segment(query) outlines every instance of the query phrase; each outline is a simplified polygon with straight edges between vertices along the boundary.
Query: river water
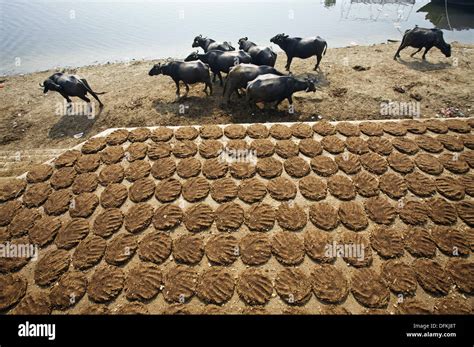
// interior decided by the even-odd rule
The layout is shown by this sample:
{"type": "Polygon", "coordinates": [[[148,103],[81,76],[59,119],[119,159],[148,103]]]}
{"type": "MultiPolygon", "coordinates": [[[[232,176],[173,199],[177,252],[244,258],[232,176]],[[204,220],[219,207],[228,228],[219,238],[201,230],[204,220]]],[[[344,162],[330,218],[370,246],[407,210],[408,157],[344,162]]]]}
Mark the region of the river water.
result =
{"type": "Polygon", "coordinates": [[[0,75],[16,74],[67,66],[82,66],[92,64],[135,59],[165,58],[169,57],[182,58],[193,50],[191,46],[194,36],[202,34],[220,41],[228,40],[236,46],[239,38],[245,36],[260,44],[270,45],[269,39],[276,34],[283,32],[292,36],[320,36],[327,40],[330,48],[357,44],[385,43],[387,39],[400,39],[403,31],[416,25],[423,27],[439,27],[445,30],[445,40],[451,41],[455,40],[474,44],[474,12],[469,13],[463,9],[435,5],[426,0],[331,0],[297,1],[260,0],[248,1],[150,1],[138,0],[118,1],[106,0],[98,1],[84,0],[76,1],[38,0],[22,1],[0,0],[0,75]]]}

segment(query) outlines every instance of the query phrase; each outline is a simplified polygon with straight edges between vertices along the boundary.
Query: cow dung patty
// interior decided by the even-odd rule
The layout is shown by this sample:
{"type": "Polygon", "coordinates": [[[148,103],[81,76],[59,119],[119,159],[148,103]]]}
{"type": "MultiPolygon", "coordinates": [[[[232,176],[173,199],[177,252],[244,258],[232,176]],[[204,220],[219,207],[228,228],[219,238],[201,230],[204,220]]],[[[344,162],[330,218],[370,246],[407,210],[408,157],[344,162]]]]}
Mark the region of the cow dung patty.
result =
{"type": "Polygon", "coordinates": [[[155,191],[155,195],[156,199],[163,203],[171,202],[177,199],[181,193],[182,188],[180,183],[177,179],[171,178],[163,180],[157,184],[155,191]]]}
{"type": "Polygon", "coordinates": [[[143,263],[132,268],[128,273],[124,286],[125,295],[128,300],[133,301],[137,300],[140,301],[145,302],[152,299],[157,296],[161,289],[163,282],[162,273],[159,266],[151,263],[143,263]]]}
{"type": "Polygon", "coordinates": [[[211,188],[210,192],[211,196],[215,201],[220,203],[232,200],[237,196],[238,190],[237,186],[232,179],[228,178],[222,178],[213,182],[211,188]]]}
{"type": "Polygon", "coordinates": [[[408,229],[405,235],[405,247],[408,251],[412,255],[416,257],[425,257],[430,258],[435,256],[436,252],[436,245],[431,237],[430,233],[425,229],[417,227],[408,229]]]}
{"type": "Polygon", "coordinates": [[[95,270],[91,278],[87,290],[88,296],[92,301],[102,303],[114,300],[121,292],[124,284],[125,277],[122,269],[118,267],[107,265],[103,265],[95,270]]]}
{"type": "Polygon", "coordinates": [[[99,174],[99,178],[98,178],[101,185],[106,186],[112,183],[121,183],[123,180],[125,175],[124,174],[124,168],[119,164],[111,164],[113,165],[108,165],[103,168],[100,172],[99,174]]]}
{"type": "Polygon", "coordinates": [[[433,294],[438,295],[447,295],[449,291],[452,284],[449,274],[445,271],[441,265],[435,261],[430,259],[421,258],[413,261],[412,265],[417,277],[418,282],[422,288],[433,294]]]}
{"type": "Polygon", "coordinates": [[[118,129],[107,135],[106,140],[107,144],[111,146],[118,145],[122,144],[128,140],[129,133],[128,130],[124,129],[118,129]]]}
{"type": "Polygon", "coordinates": [[[337,210],[333,208],[330,204],[324,202],[320,202],[311,205],[309,212],[309,217],[312,223],[317,227],[324,230],[328,231],[334,229],[338,225],[339,221],[338,214],[337,210]]]}
{"type": "Polygon", "coordinates": [[[74,194],[89,193],[93,192],[97,188],[99,181],[98,176],[94,173],[82,173],[84,174],[79,174],[75,179],[73,184],[71,188],[74,194]]]}
{"type": "Polygon", "coordinates": [[[379,181],[377,177],[365,171],[361,171],[361,172],[354,176],[353,181],[357,190],[358,194],[366,198],[378,195],[379,191],[379,181]]]}
{"type": "Polygon", "coordinates": [[[255,268],[251,268],[243,271],[239,276],[237,283],[237,292],[242,300],[248,305],[264,305],[270,300],[273,293],[273,285],[271,280],[264,271],[255,268]]]}
{"type": "Polygon", "coordinates": [[[316,297],[323,302],[336,304],[343,301],[347,297],[349,290],[348,282],[343,273],[333,265],[325,264],[318,264],[313,267],[311,275],[312,288],[316,297]]]}
{"type": "Polygon", "coordinates": [[[139,242],[138,249],[138,255],[141,260],[147,262],[152,262],[158,265],[162,264],[171,255],[172,247],[172,239],[168,233],[160,232],[155,232],[149,233],[139,242]]]}
{"type": "Polygon", "coordinates": [[[286,268],[278,273],[275,279],[275,290],[283,301],[290,305],[304,305],[311,297],[311,282],[307,275],[298,268],[286,268]]]}
{"type": "Polygon", "coordinates": [[[150,138],[155,142],[164,142],[169,140],[173,137],[174,133],[172,129],[162,126],[160,126],[152,131],[150,135],[150,138]]]}
{"type": "Polygon", "coordinates": [[[262,158],[258,160],[257,164],[256,169],[259,175],[265,178],[273,178],[281,175],[282,171],[282,165],[280,161],[272,157],[267,157],[269,158],[262,158]]]}
{"type": "Polygon", "coordinates": [[[243,201],[247,203],[253,203],[259,201],[263,199],[267,193],[267,189],[262,181],[256,178],[252,178],[250,179],[246,179],[241,182],[238,188],[238,197],[243,201]]]}
{"type": "Polygon", "coordinates": [[[106,247],[106,242],[103,238],[94,235],[81,241],[75,250],[73,255],[72,262],[75,268],[79,270],[83,270],[88,269],[96,265],[101,259],[105,253],[106,247]]]}
{"type": "Polygon", "coordinates": [[[176,170],[176,166],[175,161],[171,158],[163,158],[155,161],[151,168],[151,174],[154,178],[162,180],[168,178],[169,178],[173,175],[176,170]]]}
{"type": "Polygon", "coordinates": [[[174,240],[173,241],[173,256],[176,262],[184,264],[193,265],[198,264],[201,260],[204,254],[204,246],[203,241],[201,237],[197,235],[184,235],[179,238],[174,240]]]}
{"type": "Polygon", "coordinates": [[[295,234],[290,232],[278,232],[273,236],[272,243],[272,252],[275,256],[278,261],[285,265],[296,265],[302,262],[304,258],[305,253],[303,240],[295,234]]]}
{"type": "Polygon", "coordinates": [[[211,237],[207,242],[205,246],[205,253],[209,261],[217,265],[229,265],[233,263],[238,257],[240,253],[238,241],[234,236],[226,233],[221,233],[211,237]]]}
{"type": "Polygon", "coordinates": [[[65,310],[73,306],[79,302],[86,292],[87,284],[87,277],[81,272],[75,271],[66,273],[50,291],[49,298],[53,307],[61,310],[65,310]]]}
{"type": "Polygon", "coordinates": [[[126,179],[130,182],[133,182],[139,179],[147,177],[150,173],[151,169],[150,163],[144,160],[137,160],[132,162],[131,162],[127,168],[125,170],[125,175],[126,179]]]}
{"type": "Polygon", "coordinates": [[[299,188],[300,192],[306,199],[315,200],[322,200],[326,197],[327,193],[327,185],[325,181],[315,176],[306,176],[299,181],[299,188]]]}
{"type": "Polygon", "coordinates": [[[339,207],[338,214],[340,220],[344,226],[351,230],[358,231],[365,229],[368,225],[368,220],[363,207],[360,203],[353,201],[349,202],[342,202],[339,207]]]}
{"type": "Polygon", "coordinates": [[[414,296],[417,288],[417,282],[416,275],[413,269],[407,264],[399,260],[391,260],[383,263],[381,271],[381,275],[383,279],[387,284],[392,291],[396,294],[400,294],[410,296],[414,296]]]}
{"type": "Polygon", "coordinates": [[[50,165],[44,164],[37,164],[33,166],[32,166],[28,172],[26,176],[26,179],[28,183],[34,183],[43,182],[47,180],[53,173],[53,169],[50,165]]]}
{"type": "Polygon", "coordinates": [[[52,309],[51,302],[47,293],[43,292],[31,292],[26,294],[11,313],[17,315],[47,315],[51,314],[52,309]]]}
{"type": "Polygon", "coordinates": [[[184,182],[182,190],[182,194],[185,199],[190,202],[195,202],[204,199],[208,195],[210,190],[210,186],[207,180],[202,177],[192,177],[184,182]]]}
{"type": "Polygon", "coordinates": [[[372,248],[377,251],[379,255],[385,258],[390,258],[399,257],[403,255],[404,251],[404,242],[402,233],[394,228],[378,227],[373,229],[370,236],[371,244],[372,248]]]}
{"type": "Polygon", "coordinates": [[[224,128],[224,135],[230,139],[241,139],[245,138],[246,134],[246,129],[244,126],[235,124],[230,124],[232,125],[229,125],[224,128]]]}
{"type": "Polygon", "coordinates": [[[54,249],[47,252],[37,263],[35,267],[34,274],[34,279],[36,284],[40,286],[49,286],[58,280],[68,269],[71,261],[69,253],[65,250],[58,249],[54,249]]]}
{"type": "Polygon", "coordinates": [[[184,223],[187,229],[192,232],[198,232],[210,228],[213,222],[215,217],[212,209],[209,205],[202,203],[194,205],[186,210],[184,218],[184,223]]]}
{"type": "Polygon", "coordinates": [[[229,271],[224,268],[211,268],[204,271],[199,280],[196,289],[196,294],[200,300],[208,304],[212,304],[221,305],[230,300],[234,292],[235,284],[235,280],[229,271]]]}
{"type": "Polygon", "coordinates": [[[113,183],[108,185],[101,194],[100,198],[100,202],[103,208],[116,208],[120,207],[124,203],[128,196],[128,191],[126,186],[122,184],[117,183],[113,183]]]}
{"type": "Polygon", "coordinates": [[[159,143],[154,143],[150,144],[150,145],[147,152],[148,157],[152,160],[157,160],[163,158],[169,157],[172,151],[171,145],[169,143],[165,142],[157,142],[159,143]]]}
{"type": "Polygon", "coordinates": [[[321,176],[329,176],[336,173],[338,171],[338,167],[337,165],[331,157],[325,156],[320,155],[313,158],[311,160],[310,164],[313,171],[317,174],[321,176]]]}
{"type": "Polygon", "coordinates": [[[123,214],[121,210],[117,208],[109,208],[111,209],[106,209],[97,216],[94,221],[93,226],[93,233],[104,238],[108,238],[109,237],[120,229],[123,223],[123,218],[124,220],[123,214]]]}
{"type": "Polygon", "coordinates": [[[219,231],[235,231],[239,229],[242,224],[244,220],[244,211],[242,207],[238,204],[233,202],[228,202],[220,205],[216,210],[215,215],[216,225],[219,231]]]}
{"type": "Polygon", "coordinates": [[[178,226],[182,221],[183,217],[183,213],[180,207],[172,204],[165,204],[158,207],[155,211],[153,219],[153,223],[154,227],[158,230],[169,230],[174,228],[178,226]]]}
{"type": "Polygon", "coordinates": [[[270,205],[262,203],[254,205],[247,210],[245,214],[245,223],[247,227],[251,230],[256,231],[268,231],[272,229],[274,225],[275,221],[275,213],[274,209],[270,205]]]}
{"type": "Polygon", "coordinates": [[[351,279],[351,291],[356,300],[362,305],[369,308],[384,308],[388,305],[390,294],[388,289],[379,275],[372,270],[367,268],[357,269],[351,279]]]}
{"type": "Polygon", "coordinates": [[[301,229],[305,227],[307,222],[307,217],[305,212],[298,204],[294,204],[282,203],[278,208],[276,212],[276,218],[280,227],[287,230],[296,231],[301,229]]]}
{"type": "Polygon", "coordinates": [[[273,179],[269,181],[267,185],[267,189],[270,194],[274,199],[279,200],[288,200],[293,199],[296,195],[297,190],[296,187],[292,181],[286,178],[280,177],[273,179]]]}
{"type": "Polygon", "coordinates": [[[269,131],[271,136],[276,139],[279,140],[288,139],[292,137],[292,133],[291,129],[287,126],[282,124],[275,124],[270,127],[269,131]]]}
{"type": "Polygon", "coordinates": [[[295,156],[285,160],[284,165],[285,170],[290,176],[298,178],[304,177],[310,173],[310,167],[308,163],[302,158],[297,156],[295,156]]]}
{"type": "Polygon", "coordinates": [[[255,233],[251,233],[241,238],[239,246],[241,259],[244,264],[256,266],[264,264],[270,259],[272,250],[270,241],[266,235],[255,233]]]}
{"type": "Polygon", "coordinates": [[[151,198],[155,192],[155,184],[153,179],[149,178],[141,178],[136,181],[130,186],[129,191],[129,196],[130,200],[136,203],[142,202],[147,200],[151,198]]]}
{"type": "Polygon", "coordinates": [[[118,162],[122,160],[122,159],[125,154],[122,146],[110,146],[103,150],[100,154],[101,161],[105,164],[113,164],[118,162]]]}
{"type": "Polygon", "coordinates": [[[107,247],[105,254],[105,261],[109,264],[118,266],[125,263],[134,256],[135,253],[138,246],[137,236],[127,233],[119,234],[109,241],[107,247]]]}
{"type": "Polygon", "coordinates": [[[150,204],[144,203],[138,203],[129,208],[126,214],[124,220],[125,229],[132,233],[138,233],[146,229],[150,224],[152,220],[154,213],[154,208],[150,204]]]}
{"type": "Polygon", "coordinates": [[[194,296],[197,282],[198,278],[197,274],[193,268],[183,265],[179,265],[172,268],[164,275],[163,282],[164,286],[163,291],[163,296],[167,302],[181,303],[182,304],[189,300],[194,296]]]}
{"type": "Polygon", "coordinates": [[[77,174],[75,169],[71,167],[64,167],[55,171],[52,175],[50,181],[51,186],[55,189],[57,190],[59,189],[66,188],[72,185],[77,174]]]}

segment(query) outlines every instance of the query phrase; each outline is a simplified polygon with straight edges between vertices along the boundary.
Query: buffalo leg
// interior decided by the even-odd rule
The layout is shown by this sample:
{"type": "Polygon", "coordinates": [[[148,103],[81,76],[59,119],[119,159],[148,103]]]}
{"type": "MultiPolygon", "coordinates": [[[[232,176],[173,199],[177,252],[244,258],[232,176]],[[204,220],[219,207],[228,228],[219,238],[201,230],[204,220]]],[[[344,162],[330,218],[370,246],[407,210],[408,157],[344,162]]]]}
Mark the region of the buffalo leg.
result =
{"type": "Polygon", "coordinates": [[[179,81],[175,81],[176,87],[177,88],[176,93],[176,99],[178,100],[180,97],[180,90],[179,81]]]}
{"type": "Polygon", "coordinates": [[[96,94],[96,93],[93,92],[91,87],[89,86],[88,82],[84,79],[80,80],[84,83],[89,90],[88,92],[99,102],[99,105],[102,109],[103,105],[102,102],[100,100],[96,94]]]}
{"type": "Polygon", "coordinates": [[[207,82],[206,85],[209,89],[209,95],[212,95],[213,91],[212,84],[209,82],[207,82]]]}
{"type": "Polygon", "coordinates": [[[72,102],[68,95],[61,92],[60,93],[66,100],[67,101],[66,114],[67,115],[69,111],[72,107],[72,102]]]}
{"type": "Polygon", "coordinates": [[[314,72],[315,71],[318,69],[320,62],[322,58],[322,57],[321,55],[317,55],[317,60],[316,64],[314,68],[314,72]]]}
{"type": "Polygon", "coordinates": [[[287,63],[285,67],[286,70],[289,71],[290,71],[290,66],[293,58],[292,56],[288,56],[287,59],[287,63]]]}
{"type": "Polygon", "coordinates": [[[401,50],[402,50],[406,47],[405,40],[403,39],[398,49],[395,54],[393,59],[395,60],[400,57],[400,54],[399,54],[401,50]]]}
{"type": "Polygon", "coordinates": [[[426,60],[426,55],[428,52],[433,46],[427,46],[422,56],[422,59],[425,60],[426,60]]]}
{"type": "Polygon", "coordinates": [[[223,80],[220,70],[217,74],[219,78],[220,82],[220,85],[222,88],[223,84],[223,80]]]}
{"type": "Polygon", "coordinates": [[[419,48],[419,49],[410,55],[412,57],[417,54],[417,53],[421,51],[422,48],[419,48]]]}
{"type": "Polygon", "coordinates": [[[89,108],[89,112],[92,113],[92,109],[91,100],[87,97],[85,95],[83,96],[77,96],[81,99],[88,103],[89,108]]]}
{"type": "Polygon", "coordinates": [[[187,97],[187,96],[189,92],[189,86],[185,83],[184,82],[186,90],[184,97],[183,95],[183,98],[187,97]]]}

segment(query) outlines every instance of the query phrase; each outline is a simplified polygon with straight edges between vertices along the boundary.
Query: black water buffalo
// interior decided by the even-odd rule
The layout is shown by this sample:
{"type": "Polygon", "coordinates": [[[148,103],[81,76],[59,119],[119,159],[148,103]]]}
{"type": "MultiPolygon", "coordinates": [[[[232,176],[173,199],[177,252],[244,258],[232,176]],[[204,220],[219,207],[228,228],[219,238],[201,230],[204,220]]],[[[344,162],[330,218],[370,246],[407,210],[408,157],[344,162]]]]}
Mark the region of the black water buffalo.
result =
{"type": "Polygon", "coordinates": [[[265,65],[273,67],[275,64],[277,58],[277,54],[269,47],[258,46],[253,42],[251,40],[250,42],[247,37],[244,38],[240,38],[238,42],[239,44],[239,49],[243,50],[248,53],[252,58],[252,63],[256,65],[265,65]]]}
{"type": "Polygon", "coordinates": [[[149,72],[150,77],[161,74],[171,77],[175,83],[177,88],[176,92],[177,100],[181,99],[179,83],[181,80],[185,84],[186,92],[182,98],[186,97],[189,91],[189,87],[188,84],[201,83],[205,83],[205,87],[203,91],[207,94],[207,88],[209,88],[209,94],[212,94],[212,86],[210,78],[209,66],[201,61],[186,62],[176,61],[173,61],[162,64],[155,64],[149,72]]]}
{"type": "Polygon", "coordinates": [[[410,46],[419,49],[411,54],[411,58],[423,48],[426,48],[421,58],[424,60],[426,59],[426,55],[432,47],[437,47],[447,57],[451,57],[451,45],[445,42],[443,37],[443,33],[440,29],[434,28],[433,29],[421,28],[415,26],[415,28],[408,30],[406,30],[401,43],[397,51],[394,56],[394,60],[400,57],[399,52],[406,47],[410,46]]]}
{"type": "Polygon", "coordinates": [[[260,75],[268,74],[272,74],[280,76],[284,75],[273,67],[262,65],[260,66],[252,64],[240,64],[232,68],[227,76],[223,91],[223,95],[226,103],[228,104],[230,100],[231,95],[235,92],[239,95],[238,90],[246,88],[248,83],[253,80],[260,75]]]}
{"type": "Polygon", "coordinates": [[[303,38],[295,37],[290,37],[284,34],[279,34],[270,39],[270,41],[276,44],[286,53],[287,57],[287,63],[285,69],[289,71],[292,60],[295,57],[304,59],[308,58],[312,56],[316,56],[317,60],[314,70],[318,68],[321,60],[327,49],[327,42],[318,36],[316,37],[303,38]]]}
{"type": "Polygon", "coordinates": [[[259,102],[272,102],[276,101],[274,108],[276,109],[281,102],[286,98],[291,106],[293,102],[292,98],[292,94],[298,91],[315,92],[316,88],[313,80],[307,79],[303,79],[292,76],[280,76],[272,74],[267,74],[259,76],[248,84],[246,91],[247,102],[252,106],[259,102]]]}
{"type": "Polygon", "coordinates": [[[216,74],[219,78],[221,87],[223,84],[221,72],[229,73],[230,68],[241,63],[250,63],[251,59],[250,55],[245,52],[241,50],[237,51],[227,51],[213,50],[203,54],[199,54],[197,51],[192,53],[187,57],[185,58],[185,62],[199,60],[209,65],[211,70],[214,74],[213,79],[214,82],[216,78],[216,74]]]}
{"type": "Polygon", "coordinates": [[[224,41],[225,42],[216,42],[215,40],[199,35],[200,36],[196,36],[193,42],[192,46],[193,48],[198,47],[199,47],[203,48],[204,52],[207,52],[211,50],[233,51],[236,49],[228,42],[224,41]]]}
{"type": "Polygon", "coordinates": [[[105,94],[105,92],[94,92],[86,80],[75,75],[69,75],[62,73],[56,73],[52,75],[41,84],[39,85],[43,88],[43,92],[46,93],[51,90],[60,93],[66,100],[68,104],[68,108],[72,106],[70,97],[78,97],[90,104],[91,100],[85,95],[89,93],[98,101],[101,108],[104,106],[97,95],[105,94]]]}

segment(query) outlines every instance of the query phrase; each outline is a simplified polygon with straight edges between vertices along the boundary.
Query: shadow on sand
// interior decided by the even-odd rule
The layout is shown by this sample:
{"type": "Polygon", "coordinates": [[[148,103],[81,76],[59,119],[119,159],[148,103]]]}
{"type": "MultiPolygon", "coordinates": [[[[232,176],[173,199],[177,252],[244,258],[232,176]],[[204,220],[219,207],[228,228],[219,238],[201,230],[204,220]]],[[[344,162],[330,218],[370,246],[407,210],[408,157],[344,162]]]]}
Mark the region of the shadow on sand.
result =
{"type": "Polygon", "coordinates": [[[93,117],[81,114],[82,115],[63,115],[56,124],[53,125],[48,134],[49,138],[53,139],[57,139],[65,137],[82,137],[88,133],[95,123],[103,111],[103,109],[99,109],[98,114],[93,117]]]}
{"type": "MultiPolygon", "coordinates": [[[[431,63],[427,60],[423,60],[421,59],[417,60],[413,60],[407,61],[400,58],[398,58],[398,62],[412,69],[419,71],[433,71],[446,69],[451,67],[452,65],[448,63],[443,62],[437,63],[431,63]]],[[[417,58],[413,58],[411,59],[415,59],[417,58]]]]}

